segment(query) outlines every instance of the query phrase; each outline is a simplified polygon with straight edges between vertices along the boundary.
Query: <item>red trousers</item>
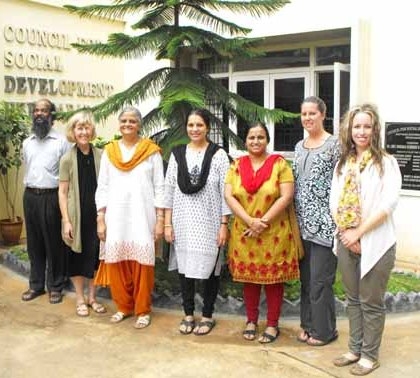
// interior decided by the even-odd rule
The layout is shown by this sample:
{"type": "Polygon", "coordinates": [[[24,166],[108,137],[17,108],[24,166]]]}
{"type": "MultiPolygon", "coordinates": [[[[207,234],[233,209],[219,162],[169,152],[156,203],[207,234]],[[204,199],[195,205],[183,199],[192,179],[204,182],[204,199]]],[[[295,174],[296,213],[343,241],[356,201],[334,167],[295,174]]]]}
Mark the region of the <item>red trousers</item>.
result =
{"type": "Polygon", "coordinates": [[[247,321],[257,323],[259,315],[259,305],[260,301],[261,287],[264,286],[267,306],[267,326],[273,327],[277,327],[280,315],[284,292],[284,287],[283,283],[280,283],[264,285],[251,283],[245,283],[243,289],[244,299],[247,317],[247,321]]]}

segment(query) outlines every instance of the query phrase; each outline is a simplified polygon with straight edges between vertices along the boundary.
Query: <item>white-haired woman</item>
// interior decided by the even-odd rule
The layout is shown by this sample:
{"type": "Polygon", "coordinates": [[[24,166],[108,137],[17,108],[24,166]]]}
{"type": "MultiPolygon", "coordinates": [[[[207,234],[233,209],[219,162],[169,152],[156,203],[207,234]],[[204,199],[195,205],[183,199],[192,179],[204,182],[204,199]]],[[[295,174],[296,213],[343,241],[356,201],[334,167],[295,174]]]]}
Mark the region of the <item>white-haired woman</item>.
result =
{"type": "Polygon", "coordinates": [[[100,254],[101,261],[96,280],[97,284],[110,286],[112,298],[118,310],[111,318],[111,322],[117,323],[130,315],[136,315],[135,328],[144,328],[150,324],[151,296],[154,284],[155,241],[163,236],[164,216],[163,212],[164,188],[163,163],[159,147],[149,139],[139,137],[142,120],[140,112],[136,108],[130,107],[123,110],[118,117],[121,139],[108,144],[102,157],[96,196],[98,230],[98,237],[102,242],[100,254]]]}
{"type": "Polygon", "coordinates": [[[66,135],[69,142],[75,145],[61,159],[59,173],[59,202],[62,219],[62,236],[65,243],[69,246],[68,261],[68,272],[76,292],[76,315],[81,316],[89,316],[89,306],[96,313],[106,313],[105,307],[96,301],[96,292],[93,278],[99,264],[99,241],[96,234],[96,216],[95,193],[97,185],[97,177],[99,170],[101,151],[93,146],[91,142],[96,136],[95,125],[91,114],[86,112],[78,112],[70,118],[67,126],[66,135]],[[87,280],[88,290],[88,301],[85,300],[84,289],[85,280],[87,280]]]}

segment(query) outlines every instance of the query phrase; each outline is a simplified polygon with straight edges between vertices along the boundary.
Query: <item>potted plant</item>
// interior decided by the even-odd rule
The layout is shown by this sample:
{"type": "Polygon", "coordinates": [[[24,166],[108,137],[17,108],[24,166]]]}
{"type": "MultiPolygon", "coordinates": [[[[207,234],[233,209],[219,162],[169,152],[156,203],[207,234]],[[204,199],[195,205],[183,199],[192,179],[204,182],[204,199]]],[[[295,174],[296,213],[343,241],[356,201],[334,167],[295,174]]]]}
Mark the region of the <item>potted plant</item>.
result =
{"type": "Polygon", "coordinates": [[[20,238],[23,222],[22,218],[16,215],[16,209],[17,191],[19,176],[19,171],[22,164],[22,146],[24,139],[29,135],[29,123],[30,119],[26,111],[22,105],[8,103],[4,101],[0,101],[0,187],[5,199],[8,218],[0,220],[0,232],[4,240],[5,244],[17,244],[20,238]]]}

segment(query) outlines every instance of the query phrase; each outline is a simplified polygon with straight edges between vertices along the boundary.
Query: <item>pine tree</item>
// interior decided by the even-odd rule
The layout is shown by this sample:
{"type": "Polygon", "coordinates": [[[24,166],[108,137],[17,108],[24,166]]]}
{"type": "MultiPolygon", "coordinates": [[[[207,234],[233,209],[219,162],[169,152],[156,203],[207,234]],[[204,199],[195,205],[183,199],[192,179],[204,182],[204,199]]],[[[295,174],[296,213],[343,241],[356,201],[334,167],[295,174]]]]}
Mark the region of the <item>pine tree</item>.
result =
{"type": "MultiPolygon", "coordinates": [[[[193,67],[183,64],[183,57],[187,54],[196,54],[200,56],[210,58],[213,62],[232,61],[251,58],[261,54],[257,48],[262,39],[245,38],[251,29],[240,26],[219,17],[216,12],[226,10],[236,13],[244,13],[256,17],[269,14],[278,10],[286,4],[289,0],[234,1],[230,0],[114,0],[111,5],[93,5],[81,7],[69,5],[65,6],[69,11],[83,17],[99,16],[111,19],[120,19],[129,14],[139,14],[139,21],[131,26],[140,34],[132,36],[122,33],[109,34],[107,43],[83,44],[72,44],[79,52],[106,57],[114,57],[130,59],[142,57],[153,52],[157,60],[170,60],[170,65],[146,74],[127,89],[112,96],[102,103],[91,108],[97,119],[104,119],[111,114],[119,111],[125,106],[139,103],[149,97],[159,96],[160,104],[143,118],[142,133],[146,135],[155,130],[167,129],[159,143],[166,152],[184,137],[184,128],[187,115],[192,108],[206,108],[210,110],[219,109],[227,115],[226,119],[234,121],[240,117],[248,122],[260,120],[275,122],[283,121],[293,115],[278,109],[266,109],[229,91],[217,80],[193,67]],[[188,25],[184,26],[180,22],[184,19],[189,20],[188,25]],[[203,27],[190,26],[191,21],[203,27]]],[[[242,142],[229,128],[225,122],[211,113],[212,126],[221,131],[225,141],[229,136],[231,141],[240,146],[242,142]]]]}

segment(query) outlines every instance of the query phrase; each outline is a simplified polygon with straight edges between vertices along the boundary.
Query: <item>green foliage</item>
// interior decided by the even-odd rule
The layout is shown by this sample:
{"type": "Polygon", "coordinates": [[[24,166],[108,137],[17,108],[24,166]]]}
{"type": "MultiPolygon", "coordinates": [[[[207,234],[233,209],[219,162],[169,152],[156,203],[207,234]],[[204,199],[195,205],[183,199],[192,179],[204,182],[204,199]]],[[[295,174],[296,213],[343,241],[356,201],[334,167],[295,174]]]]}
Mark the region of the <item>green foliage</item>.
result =
{"type": "Polygon", "coordinates": [[[10,252],[15,256],[16,256],[19,261],[29,262],[29,257],[26,248],[22,246],[15,246],[14,248],[13,246],[10,252]]]}
{"type": "Polygon", "coordinates": [[[117,140],[121,139],[121,135],[117,134],[115,134],[112,139],[109,140],[104,138],[100,136],[97,136],[92,142],[93,145],[98,148],[103,149],[109,142],[113,140],[117,140]]]}
{"type": "Polygon", "coordinates": [[[0,101],[0,182],[1,188],[5,195],[8,218],[13,221],[17,220],[15,211],[16,203],[17,187],[19,175],[19,170],[22,164],[22,145],[24,140],[29,134],[29,126],[30,120],[23,106],[0,101]],[[12,192],[13,186],[15,190],[12,192]]]}
{"type": "MultiPolygon", "coordinates": [[[[139,58],[154,52],[156,60],[171,60],[171,67],[161,68],[147,74],[127,89],[110,97],[102,103],[91,108],[97,120],[103,120],[113,113],[120,111],[123,107],[139,103],[150,97],[160,96],[160,104],[143,118],[142,133],[148,135],[163,129],[171,129],[157,141],[164,151],[164,156],[168,156],[168,149],[185,137],[183,130],[188,112],[194,108],[207,108],[211,113],[216,109],[224,112],[229,120],[234,121],[239,117],[250,123],[256,121],[277,122],[296,117],[295,115],[278,109],[266,109],[230,92],[216,80],[192,67],[188,67],[181,62],[190,60],[190,56],[209,57],[216,62],[221,60],[230,61],[248,58],[259,55],[258,46],[262,39],[244,38],[251,30],[219,17],[217,12],[225,10],[240,14],[248,14],[254,17],[268,15],[282,8],[289,0],[236,1],[228,0],[115,0],[112,5],[92,5],[81,7],[69,5],[64,6],[71,12],[87,18],[99,16],[111,19],[120,19],[131,14],[141,14],[140,19],[133,23],[132,28],[140,33],[132,36],[122,33],[110,34],[106,43],[81,44],[72,44],[80,52],[100,56],[128,59],[139,58]],[[181,25],[180,20],[186,19],[190,25],[181,25]]],[[[221,131],[222,135],[241,148],[243,143],[229,128],[228,124],[213,116],[211,123],[211,127],[221,131]]]]}
{"type": "MultiPolygon", "coordinates": [[[[167,263],[160,259],[156,259],[155,272],[155,290],[159,293],[170,293],[172,294],[180,292],[180,287],[178,275],[176,271],[168,271],[167,263]]],[[[407,273],[400,273],[392,272],[387,287],[387,291],[395,295],[400,292],[406,293],[413,292],[420,293],[420,279],[413,274],[407,273]]],[[[221,277],[220,295],[226,298],[229,296],[241,299],[242,297],[243,283],[233,282],[226,266],[223,266],[221,277]]],[[[300,295],[300,280],[294,280],[285,283],[285,298],[291,301],[295,301],[299,299],[300,295]]],[[[340,273],[337,271],[336,280],[334,287],[334,292],[336,297],[341,300],[345,300],[345,295],[340,273]]],[[[12,248],[10,252],[16,256],[21,261],[28,261],[28,255],[25,246],[17,246],[12,248]]]]}

